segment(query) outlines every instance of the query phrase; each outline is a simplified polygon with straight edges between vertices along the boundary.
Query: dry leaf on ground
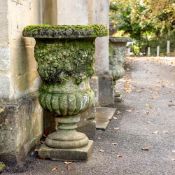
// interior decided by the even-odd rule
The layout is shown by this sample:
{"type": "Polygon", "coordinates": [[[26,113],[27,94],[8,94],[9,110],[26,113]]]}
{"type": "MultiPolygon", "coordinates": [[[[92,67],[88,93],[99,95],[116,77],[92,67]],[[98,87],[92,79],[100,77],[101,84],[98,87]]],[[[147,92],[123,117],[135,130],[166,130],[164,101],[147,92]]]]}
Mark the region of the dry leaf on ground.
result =
{"type": "Polygon", "coordinates": [[[118,158],[122,158],[124,156],[120,155],[117,155],[118,158]]]}
{"type": "Polygon", "coordinates": [[[114,130],[118,130],[121,129],[117,127],[115,128],[114,129],[114,130]]]}
{"type": "Polygon", "coordinates": [[[145,151],[149,151],[149,147],[143,147],[142,150],[145,151]]]}

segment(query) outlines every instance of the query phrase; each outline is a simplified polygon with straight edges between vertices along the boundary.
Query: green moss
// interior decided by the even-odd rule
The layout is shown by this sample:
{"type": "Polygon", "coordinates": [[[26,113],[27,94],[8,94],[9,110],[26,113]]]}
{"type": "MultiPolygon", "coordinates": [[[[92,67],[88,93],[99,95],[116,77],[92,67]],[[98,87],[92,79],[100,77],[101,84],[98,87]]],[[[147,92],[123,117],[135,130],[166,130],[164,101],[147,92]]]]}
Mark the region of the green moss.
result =
{"type": "Polygon", "coordinates": [[[4,163],[0,162],[0,173],[4,171],[6,167],[6,165],[4,163]]]}
{"type": "Polygon", "coordinates": [[[32,25],[25,27],[23,31],[23,36],[27,37],[42,38],[85,38],[92,37],[92,38],[105,36],[108,35],[108,29],[103,25],[55,25],[57,26],[49,25],[32,25]]]}
{"type": "Polygon", "coordinates": [[[62,83],[70,79],[71,77],[76,84],[80,84],[81,82],[94,74],[93,64],[94,62],[94,56],[95,50],[94,39],[82,39],[78,38],[80,39],[67,40],[69,39],[55,40],[48,40],[38,39],[36,40],[35,53],[35,57],[38,63],[38,71],[41,77],[44,82],[52,84],[57,82],[62,83]]]}

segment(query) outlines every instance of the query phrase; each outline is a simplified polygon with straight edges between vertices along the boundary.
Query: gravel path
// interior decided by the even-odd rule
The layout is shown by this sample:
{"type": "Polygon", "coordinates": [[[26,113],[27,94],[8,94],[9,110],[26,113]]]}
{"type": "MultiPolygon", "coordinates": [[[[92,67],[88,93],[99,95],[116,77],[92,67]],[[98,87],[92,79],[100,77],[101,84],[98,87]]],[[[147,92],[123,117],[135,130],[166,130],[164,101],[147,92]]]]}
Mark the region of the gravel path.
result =
{"type": "MultiPolygon", "coordinates": [[[[28,167],[25,173],[11,173],[14,175],[175,175],[175,95],[175,58],[164,59],[156,58],[133,58],[128,60],[128,64],[127,73],[124,79],[120,80],[117,84],[117,89],[121,90],[123,95],[124,101],[117,104],[117,113],[111,122],[106,131],[97,131],[94,152],[92,156],[88,162],[74,163],[43,160],[35,159],[28,163],[28,167]]],[[[1,175],[9,175],[10,173],[4,173],[1,175]]]]}

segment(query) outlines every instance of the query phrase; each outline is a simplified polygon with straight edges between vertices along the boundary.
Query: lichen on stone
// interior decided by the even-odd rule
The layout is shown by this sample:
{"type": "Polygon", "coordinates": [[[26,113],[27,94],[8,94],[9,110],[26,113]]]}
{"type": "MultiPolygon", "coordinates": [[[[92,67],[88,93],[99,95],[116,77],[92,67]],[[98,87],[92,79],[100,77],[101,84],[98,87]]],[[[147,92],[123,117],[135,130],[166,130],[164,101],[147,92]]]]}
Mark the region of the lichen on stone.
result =
{"type": "Polygon", "coordinates": [[[2,162],[0,162],[0,173],[4,171],[6,167],[6,165],[2,162]]]}
{"type": "Polygon", "coordinates": [[[92,37],[92,38],[105,36],[108,35],[108,29],[103,25],[54,25],[56,26],[50,25],[32,25],[25,27],[23,31],[23,36],[27,37],[42,38],[85,38],[92,37]]]}
{"type": "Polygon", "coordinates": [[[53,39],[49,40],[38,39],[36,40],[35,53],[35,57],[38,63],[38,70],[40,77],[41,75],[42,80],[48,83],[55,83],[57,82],[62,83],[70,79],[70,78],[73,79],[76,84],[80,84],[81,82],[87,78],[92,76],[94,73],[93,65],[94,61],[95,46],[94,45],[94,39],[79,39],[75,40],[77,39],[68,40],[70,39],[54,40],[53,39]]]}

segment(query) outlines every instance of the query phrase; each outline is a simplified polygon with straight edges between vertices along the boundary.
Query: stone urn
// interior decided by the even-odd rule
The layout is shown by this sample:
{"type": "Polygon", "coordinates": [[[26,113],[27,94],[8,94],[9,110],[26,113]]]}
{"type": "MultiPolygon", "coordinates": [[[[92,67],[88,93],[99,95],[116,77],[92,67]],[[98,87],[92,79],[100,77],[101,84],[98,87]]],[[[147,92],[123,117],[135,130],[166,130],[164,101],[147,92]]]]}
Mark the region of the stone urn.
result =
{"type": "Polygon", "coordinates": [[[41,158],[47,158],[55,160],[83,160],[87,159],[90,152],[92,151],[93,141],[89,140],[87,136],[83,133],[76,131],[77,124],[80,120],[80,114],[85,111],[93,105],[94,105],[94,93],[89,85],[89,78],[94,74],[94,70],[93,66],[94,62],[95,45],[95,38],[107,35],[108,32],[105,26],[101,25],[60,25],[56,26],[44,25],[35,25],[31,26],[27,26],[23,31],[23,37],[33,37],[36,41],[35,49],[34,50],[35,58],[38,64],[38,72],[42,81],[39,91],[39,100],[41,105],[44,109],[55,113],[58,121],[57,131],[47,136],[45,143],[40,148],[38,152],[41,158]]]}
{"type": "MultiPolygon", "coordinates": [[[[126,57],[126,46],[127,42],[131,41],[131,39],[130,38],[122,37],[110,37],[109,40],[110,42],[109,53],[110,69],[113,79],[115,85],[115,81],[116,81],[124,76],[125,73],[124,66],[125,61],[126,57]]],[[[120,93],[116,91],[115,96],[119,99],[116,101],[121,101],[122,98],[120,93]]]]}

